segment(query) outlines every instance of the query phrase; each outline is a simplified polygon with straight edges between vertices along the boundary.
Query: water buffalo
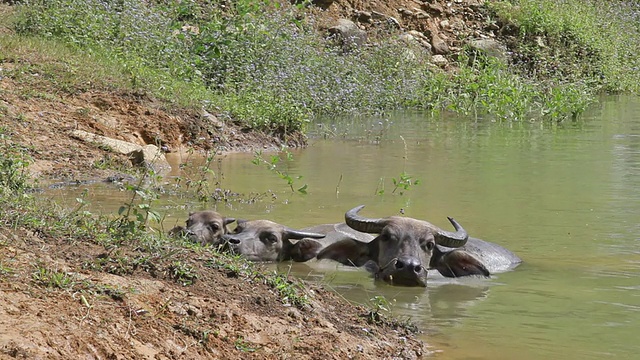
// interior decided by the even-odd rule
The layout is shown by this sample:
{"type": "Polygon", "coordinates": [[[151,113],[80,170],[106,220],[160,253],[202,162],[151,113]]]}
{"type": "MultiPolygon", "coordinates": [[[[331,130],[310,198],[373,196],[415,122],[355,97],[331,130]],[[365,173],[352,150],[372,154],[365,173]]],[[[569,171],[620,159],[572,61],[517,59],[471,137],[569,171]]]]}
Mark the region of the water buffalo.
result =
{"type": "Polygon", "coordinates": [[[348,211],[345,215],[346,225],[359,232],[380,235],[369,241],[362,241],[354,238],[346,237],[326,246],[317,255],[317,259],[331,259],[346,265],[364,267],[377,278],[392,284],[410,286],[427,286],[427,269],[437,269],[443,276],[452,277],[472,275],[489,276],[491,272],[487,266],[498,271],[504,271],[518,264],[521,260],[509,251],[497,245],[473,238],[469,238],[464,228],[453,219],[448,218],[456,231],[452,232],[443,230],[428,222],[407,217],[395,216],[376,219],[365,218],[357,213],[365,206],[359,206],[348,211]]]}
{"type": "Polygon", "coordinates": [[[176,235],[187,236],[193,241],[202,244],[210,244],[215,246],[223,244],[223,235],[229,233],[228,225],[234,222],[235,218],[227,218],[214,211],[204,211],[190,212],[186,224],[186,228],[178,225],[169,231],[169,235],[176,235]]]}
{"type": "Polygon", "coordinates": [[[325,234],[307,231],[295,230],[280,224],[267,220],[238,220],[236,229],[231,233],[223,235],[223,240],[227,242],[230,250],[241,255],[252,261],[281,261],[292,260],[298,262],[303,262],[314,258],[323,245],[323,244],[313,239],[325,238],[325,234]]]}
{"type": "Polygon", "coordinates": [[[519,265],[522,261],[519,257],[509,250],[497,244],[489,242],[473,237],[469,237],[467,243],[463,246],[459,248],[449,248],[437,245],[433,253],[430,263],[430,268],[436,269],[441,274],[447,277],[457,277],[469,275],[479,275],[472,273],[468,273],[464,266],[466,258],[472,257],[484,266],[488,273],[486,276],[496,273],[504,272],[512,269],[519,265]]]}

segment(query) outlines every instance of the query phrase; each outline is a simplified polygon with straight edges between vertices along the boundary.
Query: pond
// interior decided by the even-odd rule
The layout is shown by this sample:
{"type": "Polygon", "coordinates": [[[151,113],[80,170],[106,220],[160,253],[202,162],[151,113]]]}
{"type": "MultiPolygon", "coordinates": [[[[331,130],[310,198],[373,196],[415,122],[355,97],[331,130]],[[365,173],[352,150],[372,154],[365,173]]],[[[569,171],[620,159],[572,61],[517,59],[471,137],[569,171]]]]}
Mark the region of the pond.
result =
{"type": "MultiPolygon", "coordinates": [[[[400,214],[429,221],[448,230],[447,216],[455,217],[472,236],[501,244],[518,254],[525,262],[514,271],[495,275],[490,279],[433,280],[427,289],[393,287],[373,282],[363,270],[338,268],[318,269],[302,264],[280,264],[278,269],[325,284],[349,299],[372,307],[382,295],[394,314],[419,326],[438,357],[449,359],[529,359],[552,358],[576,359],[635,358],[640,350],[640,263],[640,97],[605,97],[578,120],[555,124],[537,121],[500,122],[443,115],[436,118],[416,113],[401,113],[383,118],[326,120],[313,125],[309,148],[291,151],[291,161],[283,155],[273,171],[264,164],[254,165],[255,154],[230,154],[215,158],[212,165],[219,187],[242,195],[227,197],[232,201],[202,204],[188,190],[161,198],[165,229],[184,222],[189,211],[213,207],[227,216],[250,219],[265,218],[297,228],[328,222],[341,222],[346,210],[362,204],[367,206],[359,213],[373,218],[400,214]],[[307,195],[293,190],[276,171],[291,179],[294,190],[306,185],[307,195]]],[[[116,212],[128,195],[105,185],[92,186],[87,196],[92,211],[116,212]]],[[[81,189],[52,190],[52,196],[76,197],[81,189]]],[[[261,155],[269,163],[272,153],[261,155]]],[[[188,178],[176,169],[173,175],[188,178]]],[[[168,179],[167,190],[175,179],[168,179]]],[[[186,158],[173,158],[176,163],[186,158]]]]}

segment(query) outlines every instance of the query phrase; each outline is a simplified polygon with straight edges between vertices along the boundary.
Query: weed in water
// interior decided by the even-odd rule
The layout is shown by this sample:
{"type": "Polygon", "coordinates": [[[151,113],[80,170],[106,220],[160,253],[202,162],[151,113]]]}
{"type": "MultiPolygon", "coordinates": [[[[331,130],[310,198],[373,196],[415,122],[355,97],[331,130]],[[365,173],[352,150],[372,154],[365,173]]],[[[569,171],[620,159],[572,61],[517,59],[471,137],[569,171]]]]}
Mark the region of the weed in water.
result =
{"type": "MultiPolygon", "coordinates": [[[[395,194],[397,190],[399,195],[404,195],[404,192],[409,190],[415,185],[421,184],[419,179],[414,179],[411,175],[406,172],[406,165],[408,157],[408,150],[406,142],[403,136],[399,136],[402,140],[404,145],[403,166],[403,170],[397,178],[392,178],[393,185],[394,185],[393,189],[390,193],[395,194]]],[[[378,195],[384,195],[385,192],[384,187],[384,178],[380,178],[375,192],[377,196],[378,195]]]]}
{"type": "Polygon", "coordinates": [[[296,180],[301,180],[302,176],[301,175],[294,177],[289,174],[288,171],[280,169],[280,165],[283,161],[281,154],[283,154],[287,163],[293,160],[293,155],[287,148],[283,148],[280,154],[270,155],[269,159],[264,159],[262,151],[255,152],[252,162],[255,166],[264,165],[269,170],[285,181],[290,188],[292,192],[298,192],[302,194],[307,194],[308,185],[305,184],[295,190],[294,184],[296,180]]]}
{"type": "Polygon", "coordinates": [[[131,197],[129,201],[121,206],[118,211],[120,218],[117,223],[117,230],[131,235],[147,229],[148,223],[151,220],[159,223],[161,218],[159,213],[151,208],[151,204],[159,198],[159,195],[152,186],[145,186],[145,180],[149,179],[156,180],[155,173],[152,169],[147,169],[140,178],[138,184],[125,184],[123,188],[131,193],[131,197]]]}
{"type": "Polygon", "coordinates": [[[378,295],[370,299],[368,303],[369,311],[366,316],[369,323],[377,324],[381,324],[383,318],[382,313],[389,313],[391,309],[391,304],[384,296],[378,295]]]}

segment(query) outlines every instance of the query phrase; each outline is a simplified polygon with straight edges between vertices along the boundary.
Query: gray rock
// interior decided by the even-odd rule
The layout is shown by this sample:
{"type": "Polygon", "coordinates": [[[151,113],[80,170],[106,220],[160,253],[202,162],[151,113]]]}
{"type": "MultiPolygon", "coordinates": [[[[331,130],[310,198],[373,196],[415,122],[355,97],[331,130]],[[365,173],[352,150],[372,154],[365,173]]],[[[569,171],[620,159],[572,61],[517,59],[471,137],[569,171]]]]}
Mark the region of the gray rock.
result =
{"type": "Polygon", "coordinates": [[[329,38],[333,40],[342,47],[344,52],[348,52],[365,44],[367,40],[367,35],[366,31],[362,30],[353,22],[347,19],[339,19],[337,24],[328,29],[330,36],[329,38]]]}
{"type": "Polygon", "coordinates": [[[505,46],[496,40],[492,39],[474,39],[467,42],[468,46],[472,53],[477,53],[485,55],[491,57],[493,57],[505,63],[508,63],[508,58],[506,46],[505,46]]]}
{"type": "Polygon", "coordinates": [[[431,45],[428,38],[423,34],[415,30],[411,30],[407,32],[400,35],[400,40],[408,44],[417,44],[424,48],[428,53],[431,53],[432,49],[431,45]]]}
{"type": "Polygon", "coordinates": [[[356,11],[355,15],[357,20],[360,22],[364,23],[368,23],[370,22],[372,18],[372,14],[370,12],[364,11],[356,11]]]}

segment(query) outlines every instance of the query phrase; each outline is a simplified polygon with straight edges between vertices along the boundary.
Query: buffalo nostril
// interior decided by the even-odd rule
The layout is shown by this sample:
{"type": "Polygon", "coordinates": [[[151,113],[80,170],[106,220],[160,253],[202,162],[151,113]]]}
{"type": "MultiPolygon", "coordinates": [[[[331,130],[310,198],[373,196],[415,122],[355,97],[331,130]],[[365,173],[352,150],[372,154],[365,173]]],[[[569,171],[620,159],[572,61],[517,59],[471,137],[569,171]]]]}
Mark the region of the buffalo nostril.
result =
{"type": "Polygon", "coordinates": [[[233,238],[231,238],[227,241],[230,243],[236,245],[240,244],[240,240],[233,238]]]}
{"type": "Polygon", "coordinates": [[[400,258],[396,260],[395,267],[396,270],[399,271],[411,273],[420,274],[423,272],[424,268],[421,263],[419,259],[407,257],[405,258],[400,258]]]}

